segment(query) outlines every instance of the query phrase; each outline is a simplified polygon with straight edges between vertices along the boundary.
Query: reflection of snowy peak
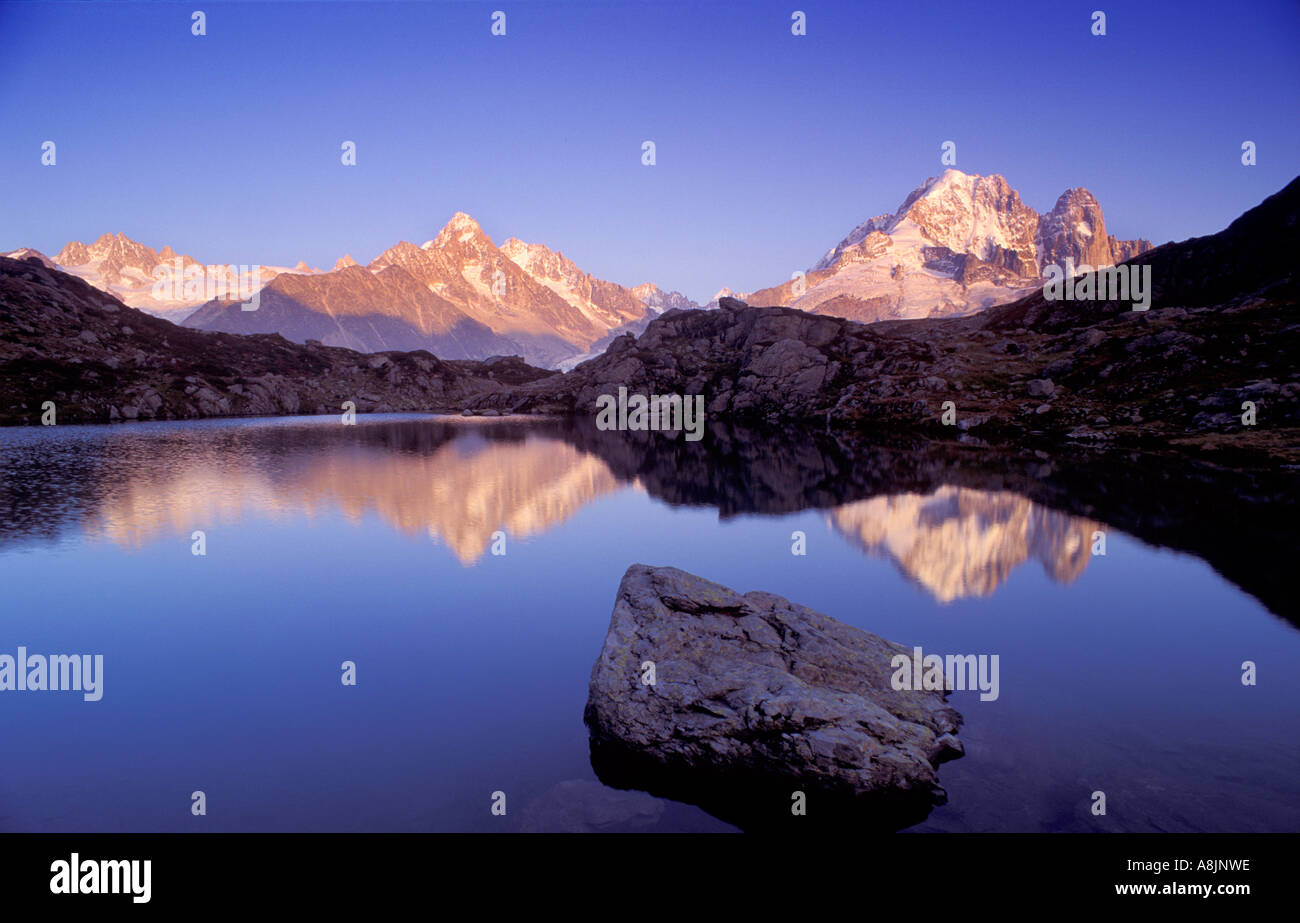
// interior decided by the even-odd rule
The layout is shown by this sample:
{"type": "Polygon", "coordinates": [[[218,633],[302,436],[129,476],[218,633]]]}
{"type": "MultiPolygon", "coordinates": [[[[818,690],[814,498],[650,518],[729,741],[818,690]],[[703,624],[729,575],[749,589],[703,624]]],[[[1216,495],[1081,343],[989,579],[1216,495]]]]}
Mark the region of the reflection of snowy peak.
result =
{"type": "Polygon", "coordinates": [[[237,452],[210,465],[129,466],[132,476],[87,526],[91,531],[127,547],[138,547],[174,530],[188,535],[195,523],[211,522],[213,516],[239,517],[261,515],[292,507],[309,513],[337,509],[356,522],[373,513],[410,536],[424,536],[447,545],[463,565],[472,564],[486,553],[495,529],[521,539],[552,529],[601,496],[619,489],[619,481],[604,461],[553,438],[506,439],[461,439],[397,452],[345,449],[314,456],[290,475],[276,466],[261,466],[237,452]]]}
{"type": "Polygon", "coordinates": [[[927,495],[909,494],[882,496],[836,508],[829,516],[834,527],[869,551],[887,557],[942,602],[968,597],[990,595],[1019,566],[1033,557],[1056,582],[1071,583],[1085,570],[1091,554],[1092,533],[1099,527],[1096,523],[1042,507],[1017,494],[944,486],[927,495]]]}
{"type": "Polygon", "coordinates": [[[1077,265],[1111,265],[1151,248],[1147,241],[1118,241],[1107,235],[1100,207],[1087,189],[1069,189],[1045,216],[1025,205],[1003,177],[970,175],[951,168],[913,191],[894,214],[876,216],[857,226],[803,276],[755,293],[746,300],[755,305],[786,304],[805,310],[869,322],[886,319],[970,314],[1015,299],[1040,285],[1043,266],[1070,258],[1077,265]]]}

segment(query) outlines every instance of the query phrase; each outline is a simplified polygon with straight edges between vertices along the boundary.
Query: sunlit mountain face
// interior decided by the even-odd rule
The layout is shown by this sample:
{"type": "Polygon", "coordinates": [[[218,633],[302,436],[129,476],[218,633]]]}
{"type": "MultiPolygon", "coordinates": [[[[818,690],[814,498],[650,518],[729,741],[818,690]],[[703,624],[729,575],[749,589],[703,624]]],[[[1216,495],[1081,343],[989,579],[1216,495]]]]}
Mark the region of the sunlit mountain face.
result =
{"type": "Polygon", "coordinates": [[[266,265],[208,266],[165,245],[160,251],[120,233],[106,234],[89,244],[72,240],[52,258],[26,246],[0,255],[19,259],[32,258],[76,276],[138,308],[194,328],[235,333],[276,332],[300,344],[310,339],[364,351],[431,349],[441,358],[477,358],[521,353],[533,362],[546,365],[575,360],[627,329],[642,330],[649,319],[665,309],[698,307],[678,292],[665,292],[651,282],[632,289],[587,274],[568,258],[542,244],[510,238],[498,248],[471,216],[458,211],[434,237],[420,246],[401,240],[363,267],[348,253],[325,272],[301,262],[292,267],[266,265]],[[256,295],[256,309],[242,304],[256,295]],[[216,269],[224,281],[217,287],[216,269]]]}

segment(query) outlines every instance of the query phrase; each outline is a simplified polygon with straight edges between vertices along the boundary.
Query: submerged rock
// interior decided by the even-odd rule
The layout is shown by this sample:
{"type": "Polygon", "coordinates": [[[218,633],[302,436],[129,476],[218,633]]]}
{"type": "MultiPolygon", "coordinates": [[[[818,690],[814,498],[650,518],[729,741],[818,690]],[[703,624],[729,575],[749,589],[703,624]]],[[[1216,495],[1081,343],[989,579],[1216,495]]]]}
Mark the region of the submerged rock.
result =
{"type": "Polygon", "coordinates": [[[767,592],[740,593],[677,569],[639,565],[631,566],[622,579],[604,646],[593,668],[584,718],[589,728],[593,768],[604,783],[692,803],[744,829],[848,824],[860,829],[893,830],[919,822],[947,797],[938,780],[936,766],[963,753],[955,734],[962,717],[935,691],[895,691],[890,684],[893,658],[910,650],[767,592]],[[794,792],[804,792],[807,814],[793,814],[794,792]],[[652,663],[655,683],[645,682],[652,663]]]}

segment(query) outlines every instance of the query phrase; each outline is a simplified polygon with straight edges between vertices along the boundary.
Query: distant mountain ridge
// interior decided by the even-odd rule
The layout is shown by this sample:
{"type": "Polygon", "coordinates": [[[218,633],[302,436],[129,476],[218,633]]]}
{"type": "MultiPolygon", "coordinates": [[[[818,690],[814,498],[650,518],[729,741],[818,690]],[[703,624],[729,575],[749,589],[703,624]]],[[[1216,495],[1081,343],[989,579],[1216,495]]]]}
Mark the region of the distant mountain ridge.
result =
{"type": "MultiPolygon", "coordinates": [[[[547,246],[509,238],[498,247],[468,213],[457,211],[435,237],[420,245],[400,240],[363,267],[346,254],[326,273],[300,262],[295,267],[249,266],[241,279],[244,292],[260,291],[258,310],[244,310],[240,298],[156,294],[154,271],[161,264],[173,264],[183,272],[203,264],[166,246],[159,252],[120,233],[103,235],[92,244],[71,242],[52,259],[26,249],[8,255],[35,255],[140,308],[199,329],[236,333],[278,333],[297,343],[315,340],[364,352],[425,349],[452,360],[516,354],[535,365],[563,369],[600,353],[618,335],[641,332],[660,313],[701,307],[684,295],[647,283],[630,288],[595,277],[547,246]]],[[[868,323],[899,318],[963,316],[1017,300],[1041,286],[1046,265],[1109,266],[1152,249],[1148,240],[1119,240],[1108,233],[1100,204],[1086,188],[1066,189],[1049,212],[1039,214],[999,175],[979,176],[950,169],[915,188],[894,213],[874,216],[856,227],[803,274],[749,294],[723,287],[704,307],[715,308],[723,297],[738,297],[753,305],[789,305],[806,311],[868,323]]]]}
{"type": "Polygon", "coordinates": [[[678,291],[665,292],[653,283],[645,283],[631,289],[632,294],[641,300],[648,306],[661,312],[674,309],[690,310],[699,308],[699,305],[678,291]]]}
{"type": "MultiPolygon", "coordinates": [[[[157,297],[154,292],[156,267],[164,264],[183,273],[192,267],[205,265],[188,255],[176,253],[170,246],[164,246],[160,251],[131,239],[121,232],[104,234],[89,245],[79,241],[71,241],[51,259],[41,255],[42,259],[121,299],[129,305],[179,322],[206,300],[206,295],[185,299],[182,286],[177,286],[179,297],[157,297]]],[[[316,272],[300,261],[296,269],[267,265],[249,266],[243,280],[245,289],[259,287],[283,272],[316,272]]],[[[31,251],[25,249],[1,255],[18,258],[31,251]]]]}
{"type": "Polygon", "coordinates": [[[155,288],[157,266],[164,265],[181,273],[206,265],[167,246],[160,251],[118,233],[106,234],[90,244],[71,241],[52,259],[27,247],[4,255],[14,258],[37,257],[48,266],[68,272],[138,308],[195,328],[235,333],[278,333],[297,343],[315,340],[364,352],[425,349],[450,359],[482,359],[492,355],[519,354],[538,365],[553,366],[589,355],[623,332],[639,331],[664,309],[699,307],[678,292],[666,292],[650,282],[631,290],[583,271],[560,252],[511,237],[498,248],[470,215],[458,211],[434,238],[419,246],[406,241],[395,244],[362,268],[350,254],[341,257],[327,273],[300,262],[294,267],[263,265],[245,267],[242,291],[260,293],[257,310],[245,310],[231,294],[214,300],[206,295],[183,297],[180,290],[160,297],[155,288]]]}

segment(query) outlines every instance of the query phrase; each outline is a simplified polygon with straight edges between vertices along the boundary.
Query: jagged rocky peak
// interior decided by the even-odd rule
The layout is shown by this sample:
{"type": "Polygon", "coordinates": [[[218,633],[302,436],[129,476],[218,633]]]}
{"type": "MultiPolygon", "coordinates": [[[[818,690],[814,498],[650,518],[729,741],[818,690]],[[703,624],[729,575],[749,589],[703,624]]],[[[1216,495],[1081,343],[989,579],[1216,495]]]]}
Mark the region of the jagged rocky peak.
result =
{"type": "Polygon", "coordinates": [[[115,258],[124,263],[133,263],[146,259],[156,260],[158,254],[154,249],[127,237],[123,232],[117,232],[111,235],[105,233],[90,247],[92,256],[101,254],[107,258],[115,258]]]}
{"type": "Polygon", "coordinates": [[[1089,190],[1075,186],[1061,195],[1052,210],[1042,216],[1023,202],[1017,191],[1000,174],[978,175],[950,169],[918,186],[892,215],[880,215],[864,221],[816,263],[812,271],[829,270],[838,263],[876,257],[890,242],[883,237],[873,245],[868,240],[872,234],[884,235],[895,243],[939,247],[1005,268],[1030,280],[1039,277],[1042,265],[1071,257],[1076,264],[1108,265],[1151,248],[1147,240],[1117,241],[1107,235],[1101,206],[1089,190]]]}
{"type": "Polygon", "coordinates": [[[0,256],[17,260],[34,260],[47,268],[58,269],[57,265],[41,252],[32,248],[23,247],[18,249],[0,254],[0,256]]]}
{"type": "Polygon", "coordinates": [[[887,240],[869,241],[874,233],[917,246],[935,246],[1003,265],[1028,277],[1037,274],[1033,261],[1034,237],[1039,215],[1026,205],[1002,175],[981,176],[950,169],[936,177],[931,177],[911,192],[894,213],[876,216],[855,227],[838,245],[830,250],[814,266],[812,271],[826,270],[841,262],[876,257],[887,240]]]}
{"type": "Polygon", "coordinates": [[[280,299],[280,313],[262,311],[254,318],[225,304],[205,304],[186,322],[193,326],[229,332],[276,332],[301,343],[306,337],[358,349],[423,348],[457,357],[480,357],[505,352],[523,355],[537,365],[551,365],[584,353],[610,332],[645,317],[648,308],[625,289],[584,272],[568,258],[544,246],[513,240],[498,248],[469,214],[458,210],[432,239],[419,246],[404,240],[382,252],[362,270],[342,259],[331,272],[321,274],[321,285],[295,292],[296,304],[280,299]],[[331,317],[385,316],[383,329],[367,329],[362,321],[349,321],[348,330],[333,330],[331,317]],[[269,325],[267,329],[249,330],[251,323],[269,325]]]}
{"type": "Polygon", "coordinates": [[[91,260],[91,255],[88,247],[80,241],[71,241],[62,248],[54,257],[56,263],[66,266],[77,266],[85,264],[91,260]]]}
{"type": "Polygon", "coordinates": [[[368,269],[377,270],[386,266],[395,264],[399,265],[406,261],[423,256],[422,251],[431,247],[432,241],[418,247],[409,241],[402,240],[387,249],[368,264],[368,269]]]}
{"type": "Polygon", "coordinates": [[[393,267],[400,267],[422,283],[427,285],[440,280],[439,270],[435,264],[437,251],[432,249],[432,241],[420,247],[409,241],[401,240],[374,258],[365,268],[373,273],[377,273],[393,267]]]}
{"type": "Polygon", "coordinates": [[[980,175],[949,169],[916,187],[893,214],[878,215],[859,224],[800,278],[787,280],[753,293],[748,300],[760,305],[788,305],[804,310],[871,323],[888,319],[967,315],[1015,300],[1041,285],[1044,265],[1070,258],[1077,264],[1110,265],[1151,249],[1148,241],[1117,241],[1107,235],[1099,204],[1087,189],[1070,189],[1045,216],[1033,210],[1001,174],[980,175]]]}
{"type": "Polygon", "coordinates": [[[683,294],[677,291],[666,292],[654,283],[647,282],[632,288],[631,293],[649,307],[653,308],[660,312],[674,309],[691,310],[701,307],[683,294]]]}
{"type": "Polygon", "coordinates": [[[858,246],[871,234],[875,232],[883,232],[893,219],[894,214],[883,214],[868,219],[854,228],[846,237],[828,251],[813,267],[813,271],[826,269],[838,262],[845,252],[858,246]]]}
{"type": "Polygon", "coordinates": [[[1094,196],[1086,188],[1076,187],[1067,190],[1060,196],[1052,210],[1042,217],[1036,241],[1041,265],[1063,264],[1068,257],[1075,265],[1087,264],[1095,266],[1112,264],[1112,254],[1101,207],[1094,196]]]}
{"type": "Polygon", "coordinates": [[[730,298],[735,299],[743,299],[748,297],[746,293],[734,292],[729,286],[722,286],[703,307],[707,309],[717,308],[723,300],[730,298]]]}
{"type": "Polygon", "coordinates": [[[458,210],[434,238],[422,245],[424,249],[444,249],[454,242],[464,244],[477,239],[488,240],[487,236],[475,219],[467,213],[458,210]]]}
{"type": "Polygon", "coordinates": [[[118,286],[137,286],[151,278],[152,271],[162,259],[154,249],[131,239],[121,232],[103,234],[88,246],[81,242],[74,241],[65,246],[55,258],[57,264],[72,267],[88,267],[84,271],[94,276],[101,287],[118,286]]]}
{"type": "Polygon", "coordinates": [[[632,291],[617,284],[599,279],[583,270],[561,252],[552,250],[544,245],[527,243],[516,238],[510,238],[501,245],[500,250],[508,260],[518,266],[533,279],[562,299],[597,330],[604,334],[647,316],[647,305],[636,297],[632,291]]]}
{"type": "Polygon", "coordinates": [[[1034,276],[1034,235],[1039,220],[1036,212],[1023,203],[1018,194],[1001,175],[980,176],[950,169],[938,177],[931,178],[911,193],[886,226],[878,229],[901,239],[916,235],[928,243],[990,262],[996,262],[1023,275],[1034,276]],[[1002,254],[1012,254],[1009,260],[1002,254]]]}
{"type": "Polygon", "coordinates": [[[249,312],[201,294],[198,300],[183,294],[156,294],[154,269],[179,257],[188,267],[196,262],[166,247],[161,254],[118,233],[101,235],[94,243],[70,242],[59,255],[58,264],[94,285],[146,310],[183,320],[190,326],[233,333],[276,332],[291,340],[320,339],[327,344],[373,351],[402,346],[447,351],[451,357],[481,357],[503,352],[524,354],[537,365],[551,365],[582,355],[609,336],[626,330],[656,313],[624,287],[594,277],[558,251],[514,239],[498,249],[470,214],[457,210],[433,239],[420,247],[405,240],[393,245],[362,268],[347,254],[326,273],[301,261],[294,267],[261,265],[244,277],[248,285],[264,287],[277,309],[249,312]],[[344,331],[330,319],[340,317],[383,316],[383,329],[368,329],[358,320],[344,331]],[[323,277],[321,286],[299,285],[305,277],[323,277]],[[289,289],[306,302],[289,305],[289,289]],[[286,275],[277,287],[272,281],[286,275]]]}
{"type": "Polygon", "coordinates": [[[535,277],[549,277],[554,279],[587,276],[578,266],[558,251],[554,251],[542,244],[531,244],[513,237],[508,239],[500,246],[500,250],[515,263],[535,277]]]}
{"type": "Polygon", "coordinates": [[[79,241],[69,242],[54,258],[60,265],[77,266],[92,262],[111,265],[117,269],[132,267],[144,270],[150,269],[159,261],[159,254],[154,250],[129,238],[121,232],[103,234],[89,246],[79,241]]]}
{"type": "Polygon", "coordinates": [[[1075,265],[1106,266],[1121,262],[1152,248],[1151,242],[1144,239],[1119,240],[1107,233],[1104,216],[1100,204],[1089,190],[1077,187],[1066,190],[1058,199],[1052,210],[1044,216],[1040,224],[1036,242],[1041,268],[1051,264],[1064,265],[1067,258],[1075,265]]]}

